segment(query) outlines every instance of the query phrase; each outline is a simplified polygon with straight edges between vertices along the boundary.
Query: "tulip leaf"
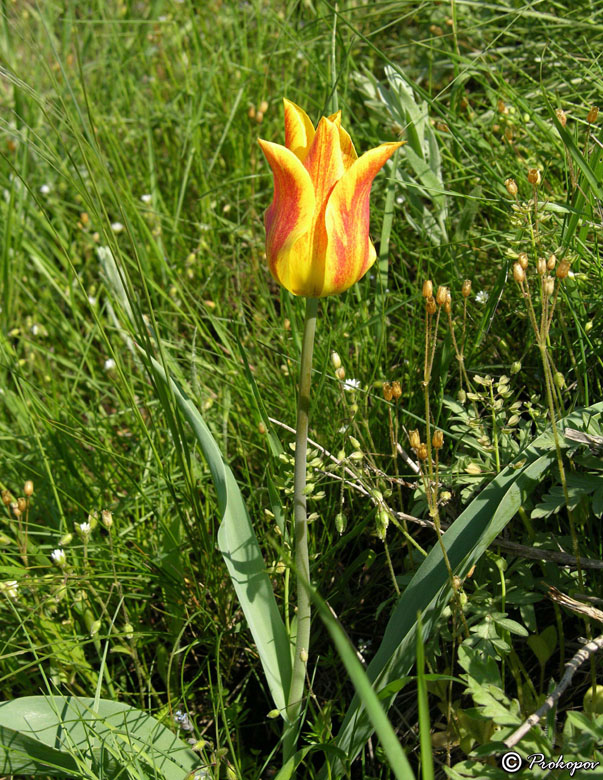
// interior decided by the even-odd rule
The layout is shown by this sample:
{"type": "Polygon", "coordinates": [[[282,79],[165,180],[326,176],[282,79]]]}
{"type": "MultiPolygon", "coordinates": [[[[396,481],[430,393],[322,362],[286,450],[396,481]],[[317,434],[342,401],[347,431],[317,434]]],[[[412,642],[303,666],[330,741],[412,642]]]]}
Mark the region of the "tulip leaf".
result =
{"type": "Polygon", "coordinates": [[[144,767],[143,775],[168,780],[182,780],[200,766],[200,757],[185,743],[149,714],[123,703],[82,697],[53,695],[24,697],[0,704],[0,775],[79,776],[114,778],[125,777],[124,770],[128,765],[144,767]]]}
{"type": "MultiPolygon", "coordinates": [[[[442,536],[453,571],[461,577],[475,564],[518,511],[526,497],[541,481],[557,460],[552,433],[548,430],[540,435],[475,498],[442,536]]],[[[451,596],[451,588],[440,545],[435,544],[416,572],[401,596],[388,622],[382,642],[367,669],[367,675],[378,693],[391,682],[407,675],[415,662],[417,630],[417,613],[421,611],[423,636],[426,641],[451,596]]],[[[373,727],[361,700],[356,695],[350,706],[336,740],[337,746],[344,750],[350,762],[354,759],[372,733],[373,727]]],[[[594,416],[603,412],[603,401],[588,408],[575,411],[557,423],[559,429],[584,427],[583,415],[594,416]]],[[[394,693],[384,701],[389,708],[396,697],[394,693]]],[[[338,776],[343,767],[337,766],[333,776],[338,776]]],[[[327,777],[324,767],[319,778],[327,777]]],[[[561,447],[567,447],[567,442],[561,441],[561,447]]]]}
{"type": "Polygon", "coordinates": [[[180,410],[190,425],[209,466],[216,491],[222,519],[218,535],[218,546],[223,556],[245,617],[249,625],[276,708],[284,715],[291,676],[291,656],[289,639],[277,605],[271,583],[259,545],[240,490],[230,468],[224,461],[220,449],[199,412],[175,380],[168,376],[159,362],[152,357],[148,357],[155,376],[168,386],[180,410]]]}

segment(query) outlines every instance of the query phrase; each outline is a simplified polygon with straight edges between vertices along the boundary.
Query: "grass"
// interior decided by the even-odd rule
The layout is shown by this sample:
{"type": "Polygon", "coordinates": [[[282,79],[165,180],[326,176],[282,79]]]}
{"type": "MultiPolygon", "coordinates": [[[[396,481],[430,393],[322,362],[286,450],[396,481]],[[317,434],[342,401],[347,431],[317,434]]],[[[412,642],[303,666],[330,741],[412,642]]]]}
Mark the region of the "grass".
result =
{"type": "MultiPolygon", "coordinates": [[[[270,279],[264,257],[263,212],[271,200],[272,180],[255,138],[283,141],[282,96],[301,104],[315,120],[339,106],[358,150],[403,137],[413,140],[390,92],[369,92],[388,85],[387,66],[404,75],[415,105],[426,104],[425,129],[439,153],[440,191],[401,154],[373,187],[371,233],[380,254],[380,268],[339,298],[320,303],[309,437],[348,465],[352,475],[323,455],[312,467],[310,560],[313,582],[367,662],[378,646],[398,595],[438,537],[395,513],[428,516],[423,488],[394,445],[411,452],[404,430],[425,430],[423,280],[451,287],[457,340],[461,337],[463,279],[472,279],[464,340],[465,363],[475,397],[458,404],[459,376],[450,330],[441,318],[430,389],[432,423],[443,429],[439,517],[450,524],[482,486],[503,469],[546,424],[547,408],[540,354],[511,268],[519,252],[569,257],[573,274],[561,291],[547,346],[558,378],[555,404],[560,417],[602,398],[601,133],[586,117],[600,98],[603,6],[596,2],[486,3],[330,2],[88,2],[51,2],[3,3],[1,20],[0,301],[0,487],[19,497],[28,479],[35,489],[20,524],[8,505],[0,527],[0,580],[19,584],[0,593],[0,691],[4,701],[52,690],[110,698],[147,710],[170,726],[177,709],[188,713],[212,776],[260,777],[279,770],[279,725],[266,717],[272,705],[256,653],[216,544],[219,516],[210,473],[170,398],[147,370],[134,344],[153,351],[193,398],[241,486],[286,621],[292,619],[292,588],[276,528],[282,500],[286,523],[291,515],[292,468],[286,457],[294,437],[297,373],[304,306],[270,279]],[[533,201],[528,169],[541,170],[537,241],[514,211],[504,180],[517,180],[519,204],[533,201]],[[74,528],[104,508],[113,512],[110,531],[99,516],[88,540],[74,528]],[[350,390],[334,376],[332,351],[359,388],[350,390]],[[399,401],[385,401],[381,386],[397,379],[403,388],[399,401]],[[61,572],[49,559],[62,540],[69,567],[61,572]],[[565,128],[554,117],[559,107],[568,114],[565,128]],[[376,532],[389,521],[385,545],[376,532]],[[479,385],[488,374],[500,385],[479,385]],[[20,544],[27,516],[28,545],[20,544]],[[498,380],[510,376],[508,395],[498,380]]],[[[600,599],[601,571],[587,568],[578,596],[576,568],[521,557],[492,546],[463,585],[466,618],[479,637],[488,612],[506,613],[533,636],[555,627],[556,648],[542,665],[516,627],[503,624],[489,647],[501,670],[501,688],[528,715],[587,630],[582,622],[544,599],[543,581],[586,601],[600,599]]],[[[457,659],[463,624],[453,603],[426,644],[420,704],[428,690],[436,778],[492,736],[477,720],[457,659]]],[[[317,745],[332,742],[354,692],[331,641],[316,621],[309,670],[312,686],[302,744],[313,747],[304,760],[304,776],[316,776],[324,758],[317,745]]],[[[530,517],[559,481],[552,470],[507,527],[507,539],[531,548],[573,551],[563,499],[550,514],[530,517]]],[[[574,514],[582,558],[601,560],[600,502],[594,489],[575,488],[574,514]]],[[[416,772],[420,762],[417,690],[407,684],[388,715],[416,772]]],[[[373,740],[352,767],[351,777],[389,777],[387,759],[373,740]]],[[[601,665],[596,659],[579,673],[562,710],[583,709],[582,698],[601,665]]],[[[580,448],[569,468],[600,480],[600,462],[580,448]]]]}

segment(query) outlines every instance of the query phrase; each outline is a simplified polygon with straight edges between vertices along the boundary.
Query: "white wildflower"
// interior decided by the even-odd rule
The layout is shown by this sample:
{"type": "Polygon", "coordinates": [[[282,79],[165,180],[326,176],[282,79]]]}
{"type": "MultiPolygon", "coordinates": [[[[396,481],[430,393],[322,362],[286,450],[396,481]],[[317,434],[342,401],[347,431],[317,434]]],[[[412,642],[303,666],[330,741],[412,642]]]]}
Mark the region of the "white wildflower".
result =
{"type": "Polygon", "coordinates": [[[124,229],[124,228],[123,224],[117,221],[111,224],[111,228],[113,232],[117,234],[121,233],[124,229]]]}
{"type": "Polygon", "coordinates": [[[347,379],[343,382],[343,390],[350,392],[359,389],[361,385],[360,381],[356,379],[351,378],[347,379]]]}
{"type": "Polygon", "coordinates": [[[0,582],[0,593],[4,593],[8,597],[12,599],[16,599],[18,594],[18,582],[15,580],[0,582]]]}
{"type": "Polygon", "coordinates": [[[484,304],[488,301],[489,295],[485,290],[480,290],[477,294],[475,298],[475,301],[479,304],[484,304]]]}
{"type": "Polygon", "coordinates": [[[108,372],[114,370],[116,366],[116,362],[113,358],[109,358],[105,360],[104,365],[104,370],[108,372]]]}
{"type": "Polygon", "coordinates": [[[66,564],[66,557],[65,553],[62,549],[58,548],[52,552],[50,557],[54,564],[60,568],[64,568],[66,564]]]}
{"type": "Polygon", "coordinates": [[[43,184],[39,189],[40,194],[44,195],[44,196],[48,195],[51,191],[51,187],[47,184],[43,184]]]}
{"type": "Polygon", "coordinates": [[[142,195],[141,196],[140,198],[142,202],[146,204],[150,204],[152,200],[152,195],[147,193],[142,195]]]}

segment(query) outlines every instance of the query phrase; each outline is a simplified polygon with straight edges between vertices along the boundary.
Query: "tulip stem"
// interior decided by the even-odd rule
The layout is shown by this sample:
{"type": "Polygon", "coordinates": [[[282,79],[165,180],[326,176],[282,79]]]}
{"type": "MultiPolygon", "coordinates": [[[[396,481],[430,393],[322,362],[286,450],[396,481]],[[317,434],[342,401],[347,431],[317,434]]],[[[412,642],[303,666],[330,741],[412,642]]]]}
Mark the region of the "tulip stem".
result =
{"type": "Polygon", "coordinates": [[[301,711],[310,639],[311,606],[309,593],[305,583],[310,583],[310,575],[308,545],[308,530],[305,488],[306,484],[308,424],[309,417],[312,358],[318,306],[318,298],[306,298],[306,309],[302,345],[297,416],[294,485],[295,554],[294,565],[297,578],[297,614],[296,641],[291,684],[287,705],[287,713],[283,746],[285,762],[295,753],[297,737],[300,727],[298,721],[301,711]]]}

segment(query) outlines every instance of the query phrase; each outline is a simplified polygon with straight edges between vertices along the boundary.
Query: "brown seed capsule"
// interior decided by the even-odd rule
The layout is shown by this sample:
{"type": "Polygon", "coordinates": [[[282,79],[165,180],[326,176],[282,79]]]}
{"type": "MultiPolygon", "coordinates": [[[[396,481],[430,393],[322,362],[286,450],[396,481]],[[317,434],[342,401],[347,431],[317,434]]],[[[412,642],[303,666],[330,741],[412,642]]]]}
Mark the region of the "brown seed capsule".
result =
{"type": "Polygon", "coordinates": [[[422,292],[422,296],[427,299],[433,296],[433,285],[430,279],[423,282],[422,292]]]}
{"type": "Polygon", "coordinates": [[[401,385],[399,381],[395,380],[392,384],[392,394],[394,399],[397,400],[401,397],[402,393],[402,390],[401,385]]]}
{"type": "Polygon", "coordinates": [[[503,114],[507,114],[510,112],[502,99],[498,99],[497,104],[497,109],[499,113],[503,114]]]}
{"type": "Polygon", "coordinates": [[[262,100],[259,106],[259,111],[263,113],[262,114],[266,113],[269,107],[269,106],[267,102],[268,101],[262,100]]]}
{"type": "Polygon", "coordinates": [[[262,111],[258,110],[256,113],[255,118],[256,123],[260,124],[263,120],[263,116],[264,116],[262,111]]]}
{"type": "Polygon", "coordinates": [[[14,516],[18,518],[20,517],[22,513],[18,506],[18,502],[12,502],[10,506],[11,510],[12,511],[14,516]]]}
{"type": "Polygon", "coordinates": [[[384,398],[387,401],[391,401],[393,396],[392,386],[389,382],[385,382],[383,385],[382,390],[384,398]]]}
{"type": "Polygon", "coordinates": [[[547,269],[550,271],[554,270],[556,266],[557,260],[556,256],[553,252],[549,257],[547,261],[547,269]]]}
{"type": "Polygon", "coordinates": [[[337,378],[341,381],[345,380],[346,373],[345,375],[345,370],[343,366],[340,366],[335,372],[337,378]]]}
{"type": "Polygon", "coordinates": [[[590,108],[590,109],[587,116],[587,123],[592,124],[596,122],[598,117],[599,109],[596,105],[590,108]]]}
{"type": "Polygon", "coordinates": [[[113,523],[113,519],[111,511],[105,509],[101,511],[101,520],[105,528],[108,530],[112,527],[113,523]]]}
{"type": "Polygon", "coordinates": [[[517,196],[518,188],[516,183],[513,178],[509,178],[505,180],[505,186],[509,194],[513,197],[517,196]]]}
{"type": "Polygon", "coordinates": [[[421,444],[419,431],[415,429],[409,432],[409,441],[410,445],[413,450],[417,451],[421,444]]]}
{"type": "Polygon", "coordinates": [[[434,449],[438,450],[443,446],[444,438],[443,432],[440,430],[435,430],[432,439],[432,445],[434,449]]]}
{"type": "Polygon", "coordinates": [[[426,300],[426,310],[428,314],[435,314],[437,310],[436,302],[433,296],[426,300]]]}
{"type": "Polygon", "coordinates": [[[417,458],[422,461],[426,460],[428,455],[427,447],[425,443],[421,443],[417,450],[416,449],[417,458]]]}
{"type": "Polygon", "coordinates": [[[25,498],[20,496],[17,500],[17,504],[18,508],[21,513],[25,511],[27,507],[27,503],[25,498]]]}
{"type": "Polygon", "coordinates": [[[33,481],[29,480],[28,480],[24,483],[24,487],[23,492],[26,497],[30,497],[33,493],[34,492],[34,488],[33,481]]]}
{"type": "Polygon", "coordinates": [[[249,119],[254,119],[256,115],[256,111],[255,106],[251,104],[248,109],[248,110],[247,114],[249,119]]]}
{"type": "Polygon", "coordinates": [[[537,187],[541,182],[541,172],[537,169],[533,168],[529,170],[527,178],[529,183],[537,187]]]}
{"type": "Polygon", "coordinates": [[[517,261],[524,271],[528,268],[528,257],[527,253],[523,252],[522,252],[520,253],[519,253],[517,261]]]}
{"type": "Polygon", "coordinates": [[[515,263],[513,267],[513,274],[514,280],[518,283],[522,283],[525,279],[525,272],[519,263],[515,263]]]}
{"type": "Polygon", "coordinates": [[[561,279],[565,279],[568,275],[570,268],[570,263],[566,260],[562,260],[557,268],[556,273],[557,278],[561,279]]]}
{"type": "Polygon", "coordinates": [[[463,283],[461,293],[464,298],[468,298],[471,294],[472,283],[470,279],[465,279],[463,283]]]}
{"type": "Polygon", "coordinates": [[[545,274],[547,266],[546,260],[542,257],[539,257],[537,263],[537,272],[541,277],[545,274]]]}
{"type": "Polygon", "coordinates": [[[3,489],[1,494],[1,498],[3,503],[6,507],[10,506],[13,500],[13,498],[9,490],[5,489],[3,489]]]}
{"type": "Polygon", "coordinates": [[[562,127],[565,127],[567,122],[567,116],[563,110],[558,108],[555,112],[557,118],[562,127]]]}
{"type": "Polygon", "coordinates": [[[436,302],[438,306],[442,306],[446,303],[448,290],[446,286],[439,286],[436,295],[436,302]]]}

